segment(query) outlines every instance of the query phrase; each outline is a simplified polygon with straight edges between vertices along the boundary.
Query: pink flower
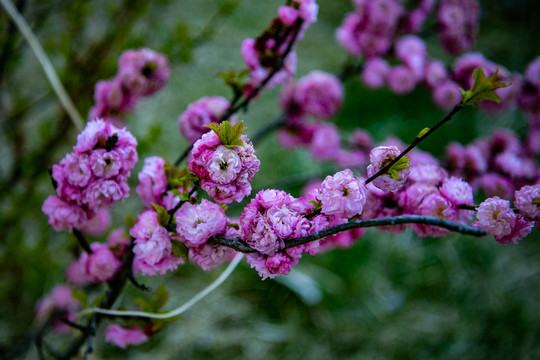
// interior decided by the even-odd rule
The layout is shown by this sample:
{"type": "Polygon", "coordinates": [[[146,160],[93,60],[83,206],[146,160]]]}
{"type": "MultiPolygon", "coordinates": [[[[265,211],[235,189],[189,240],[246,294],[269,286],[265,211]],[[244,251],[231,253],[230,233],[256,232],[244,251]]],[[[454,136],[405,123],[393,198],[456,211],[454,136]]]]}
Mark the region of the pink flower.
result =
{"type": "Polygon", "coordinates": [[[395,42],[395,53],[398,59],[402,61],[414,74],[417,80],[421,79],[423,75],[427,59],[427,50],[424,41],[419,37],[415,35],[405,35],[395,42]]]}
{"type": "MultiPolygon", "coordinates": [[[[425,216],[429,216],[438,217],[446,220],[455,221],[457,220],[458,212],[451,202],[440,194],[438,193],[433,193],[424,197],[417,211],[417,214],[425,216]]],[[[413,224],[413,228],[419,236],[425,236],[438,237],[443,236],[449,232],[449,231],[443,228],[429,225],[413,224]]]]}
{"type": "Polygon", "coordinates": [[[63,173],[68,184],[73,186],[82,188],[88,185],[91,180],[93,176],[91,167],[90,166],[89,158],[87,154],[70,153],[61,161],[59,165],[55,165],[55,166],[59,172],[58,168],[62,168],[63,173]]]}
{"type": "Polygon", "coordinates": [[[452,202],[455,206],[464,205],[471,205],[474,203],[473,196],[473,190],[471,186],[465,181],[456,177],[450,177],[452,178],[445,179],[443,183],[439,188],[442,195],[452,202]]]}
{"type": "Polygon", "coordinates": [[[107,326],[105,333],[105,341],[124,349],[129,345],[138,345],[143,343],[147,341],[148,337],[142,329],[136,325],[129,328],[125,328],[115,324],[107,326]]]}
{"type": "MultiPolygon", "coordinates": [[[[178,122],[180,131],[189,142],[193,143],[205,133],[210,131],[210,128],[203,126],[213,122],[215,123],[220,122],[222,116],[231,104],[224,98],[219,96],[212,96],[210,97],[204,97],[190,104],[184,112],[178,117],[178,122]]],[[[237,116],[232,116],[228,121],[232,123],[236,122],[237,116]]]]}
{"type": "Polygon", "coordinates": [[[124,87],[131,93],[138,96],[149,96],[162,89],[167,83],[170,73],[169,64],[167,58],[162,54],[158,53],[146,48],[132,50],[127,50],[121,55],[118,61],[118,76],[121,80],[124,87]]]}
{"type": "Polygon", "coordinates": [[[180,209],[174,214],[177,225],[176,229],[181,241],[190,247],[194,247],[205,244],[210,237],[225,233],[227,222],[224,211],[220,206],[203,198],[200,204],[192,204],[188,202],[184,203],[180,209]]]}
{"type": "Polygon", "coordinates": [[[462,95],[456,83],[452,81],[448,80],[446,81],[442,81],[440,82],[432,88],[432,96],[433,100],[437,106],[443,110],[450,110],[462,100],[462,95]]]}
{"type": "Polygon", "coordinates": [[[249,265],[257,271],[263,280],[267,278],[274,278],[280,275],[286,275],[290,273],[292,266],[295,266],[298,262],[298,258],[293,258],[284,253],[279,253],[269,256],[256,253],[246,254],[246,259],[249,265]]]}
{"type": "Polygon", "coordinates": [[[511,180],[507,177],[497,173],[486,173],[480,177],[479,184],[481,188],[485,195],[489,197],[493,197],[497,196],[506,199],[511,199],[515,190],[514,185],[511,180]]]}
{"type": "MultiPolygon", "coordinates": [[[[35,312],[36,310],[36,315],[40,320],[44,320],[53,313],[61,314],[63,317],[71,321],[75,321],[75,313],[81,305],[73,296],[71,287],[64,285],[56,285],[51,291],[51,292],[41,298],[36,305],[35,312]]],[[[54,324],[54,330],[63,333],[68,332],[71,327],[59,321],[54,324]]]]}
{"type": "MultiPolygon", "coordinates": [[[[90,209],[97,209],[104,206],[111,206],[116,202],[121,200],[127,196],[129,189],[124,186],[124,181],[108,180],[96,180],[89,185],[83,193],[82,203],[90,209]]],[[[126,187],[127,183],[125,183],[126,187]]]]}
{"type": "Polygon", "coordinates": [[[449,75],[445,65],[442,61],[438,60],[430,60],[427,64],[425,68],[424,76],[424,80],[429,87],[436,87],[438,83],[439,83],[448,79],[449,75]]]}
{"type": "Polygon", "coordinates": [[[510,207],[510,202],[499,198],[499,196],[487,199],[479,205],[476,215],[477,219],[472,225],[485,230],[489,235],[493,235],[497,239],[511,234],[517,220],[517,216],[510,207]]]}
{"type": "Polygon", "coordinates": [[[320,118],[329,118],[334,116],[341,107],[343,100],[344,93],[343,88],[338,78],[331,74],[320,71],[312,71],[299,80],[295,88],[295,101],[304,113],[320,118]]]}
{"type": "Polygon", "coordinates": [[[87,216],[83,209],[76,205],[66,202],[55,196],[49,196],[42,205],[42,210],[49,218],[48,223],[57,231],[81,227],[87,220],[87,216]]]}
{"type": "Polygon", "coordinates": [[[117,256],[104,244],[98,243],[93,243],[91,246],[92,253],[90,254],[83,253],[83,256],[87,255],[87,260],[83,261],[86,265],[86,271],[90,279],[95,282],[103,282],[112,279],[121,266],[121,262],[117,256]]]}
{"type": "Polygon", "coordinates": [[[451,54],[455,55],[471,49],[474,44],[478,29],[479,5],[476,0],[442,0],[439,6],[437,14],[437,18],[439,22],[439,39],[444,49],[451,54]]]}
{"type": "Polygon", "coordinates": [[[337,173],[333,176],[327,176],[321,185],[321,191],[317,199],[321,201],[321,212],[326,215],[335,215],[339,217],[348,218],[362,213],[366,201],[367,189],[363,181],[359,180],[355,177],[349,168],[337,173]]]}
{"type": "Polygon", "coordinates": [[[364,65],[363,69],[361,73],[361,78],[364,84],[367,87],[371,89],[378,89],[384,86],[386,82],[386,78],[389,70],[390,70],[390,65],[382,58],[378,57],[374,57],[367,60],[364,65]]]}
{"type": "Polygon", "coordinates": [[[230,149],[222,145],[220,140],[214,131],[205,134],[198,140],[195,143],[192,150],[192,159],[189,163],[189,169],[201,178],[201,187],[216,201],[223,203],[228,204],[234,201],[238,202],[251,193],[251,185],[249,181],[258,171],[260,162],[255,155],[255,150],[253,146],[246,136],[242,135],[240,138],[243,142],[244,146],[236,146],[230,149]]]}
{"type": "Polygon", "coordinates": [[[405,94],[411,92],[416,87],[417,79],[415,73],[410,69],[404,65],[396,65],[388,71],[387,76],[387,83],[390,90],[397,94],[405,94]]]}
{"type": "Polygon", "coordinates": [[[110,225],[111,221],[109,213],[107,209],[102,208],[97,211],[95,215],[79,228],[78,229],[84,234],[89,236],[98,237],[104,234],[107,230],[110,225]]]}
{"type": "Polygon", "coordinates": [[[157,220],[157,213],[152,210],[145,210],[140,214],[134,227],[131,228],[129,232],[131,236],[135,238],[135,244],[133,251],[135,255],[133,263],[133,271],[136,273],[140,271],[143,275],[149,275],[164,274],[170,270],[175,270],[179,264],[183,264],[183,259],[174,255],[172,251],[171,241],[168,233],[164,228],[160,226],[157,220]]]}
{"type": "Polygon", "coordinates": [[[540,219],[540,184],[529,186],[524,186],[519,190],[515,192],[515,197],[514,206],[518,209],[520,213],[525,219],[534,221],[540,219]]]}
{"type": "Polygon", "coordinates": [[[206,243],[206,244],[196,247],[190,247],[189,252],[189,256],[190,260],[194,262],[204,270],[207,271],[217,267],[226,262],[228,262],[234,257],[235,251],[230,248],[222,246],[210,244],[206,243]]]}
{"type": "Polygon", "coordinates": [[[510,207],[509,201],[496,197],[489,198],[478,207],[476,216],[478,220],[473,223],[472,226],[485,230],[489,235],[493,235],[496,241],[502,244],[507,244],[511,242],[516,244],[527,235],[529,234],[535,222],[525,221],[521,216],[514,213],[510,207]]]}
{"type": "Polygon", "coordinates": [[[314,130],[310,145],[310,151],[313,158],[320,160],[333,160],[338,157],[341,149],[340,138],[337,126],[333,124],[324,123],[316,126],[314,130]]]}
{"type": "Polygon", "coordinates": [[[136,188],[137,193],[146,207],[150,207],[152,203],[162,206],[162,199],[167,190],[168,182],[164,167],[165,167],[166,163],[162,158],[153,156],[145,159],[145,163],[140,173],[138,174],[139,184],[136,188]]]}
{"type": "MultiPolygon", "coordinates": [[[[388,163],[397,157],[400,153],[399,149],[395,146],[380,146],[371,150],[370,155],[370,164],[367,169],[368,177],[375,175],[380,170],[388,163]]],[[[374,185],[384,191],[396,191],[403,186],[409,175],[410,171],[409,167],[396,167],[397,164],[393,166],[391,170],[395,168],[397,175],[397,179],[389,174],[388,172],[376,178],[373,182],[374,185]]]]}
{"type": "Polygon", "coordinates": [[[120,174],[120,172],[124,166],[122,162],[122,154],[116,151],[107,151],[104,149],[97,149],[92,151],[90,157],[89,162],[93,172],[96,177],[108,179],[116,176],[120,174]]]}

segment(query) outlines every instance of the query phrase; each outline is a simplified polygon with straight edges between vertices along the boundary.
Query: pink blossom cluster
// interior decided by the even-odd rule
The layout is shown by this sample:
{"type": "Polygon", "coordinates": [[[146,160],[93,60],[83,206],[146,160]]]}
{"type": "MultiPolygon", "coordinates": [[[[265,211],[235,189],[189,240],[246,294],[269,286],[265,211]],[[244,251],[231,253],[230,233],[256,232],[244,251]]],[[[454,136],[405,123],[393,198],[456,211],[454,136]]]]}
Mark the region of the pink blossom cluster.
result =
{"type": "Polygon", "coordinates": [[[201,188],[207,192],[217,203],[229,204],[235,201],[240,202],[243,198],[251,193],[251,185],[249,181],[258,171],[260,162],[255,155],[255,150],[252,144],[245,135],[239,136],[244,146],[235,146],[231,148],[224,146],[216,133],[212,131],[205,134],[198,140],[194,144],[191,152],[192,158],[189,163],[189,170],[199,177],[201,181],[201,188]]]}
{"type": "Polygon", "coordinates": [[[439,25],[439,39],[442,46],[448,53],[456,55],[471,50],[475,42],[479,25],[479,18],[480,8],[477,0],[441,0],[438,6],[437,13],[437,18],[439,25]]]}
{"type": "MultiPolygon", "coordinates": [[[[210,131],[210,129],[204,125],[212,123],[219,123],[221,118],[230,106],[229,102],[224,98],[220,96],[212,96],[208,97],[204,97],[190,104],[184,112],[179,116],[178,121],[180,131],[185,138],[191,143],[193,143],[205,133],[210,131]]],[[[236,123],[237,117],[234,115],[227,120],[232,123],[236,123]]]]}
{"type": "Polygon", "coordinates": [[[314,255],[321,251],[320,244],[326,241],[322,239],[306,244],[285,249],[288,240],[320,231],[328,227],[341,224],[362,213],[366,199],[367,190],[363,182],[355,177],[351,170],[347,169],[326,178],[319,186],[313,187],[305,197],[295,198],[283,191],[270,189],[261,191],[255,197],[244,209],[239,219],[242,239],[252,248],[259,252],[246,255],[248,263],[257,270],[263,279],[289,273],[292,267],[297,264],[303,253],[314,255]],[[316,203],[320,208],[320,213],[314,212],[316,203]]]}
{"type": "Polygon", "coordinates": [[[148,275],[164,274],[168,271],[174,271],[179,265],[185,263],[182,258],[174,254],[170,234],[164,227],[159,224],[157,211],[146,209],[137,217],[137,223],[129,230],[129,234],[135,239],[133,250],[134,255],[133,266],[133,272],[148,275]]]}
{"type": "MultiPolygon", "coordinates": [[[[416,3],[415,7],[406,10],[403,6],[401,0],[354,0],[354,11],[347,14],[341,25],[336,32],[336,39],[350,55],[370,58],[383,56],[387,54],[394,45],[394,39],[399,35],[410,33],[417,33],[421,30],[426,19],[431,12],[435,2],[434,0],[422,0],[416,3]]],[[[472,49],[478,28],[479,6],[477,0],[441,0],[437,10],[437,16],[440,42],[444,49],[453,54],[459,54],[472,49]]]]}
{"type": "MultiPolygon", "coordinates": [[[[66,285],[56,285],[50,292],[44,296],[37,302],[35,310],[37,318],[44,322],[51,314],[55,313],[70,321],[74,321],[76,312],[80,308],[81,304],[72,296],[72,288],[66,285]]],[[[57,321],[53,326],[55,331],[62,333],[69,331],[69,326],[61,321],[57,321]]]]}
{"type": "Polygon", "coordinates": [[[400,18],[404,15],[405,11],[402,6],[400,0],[374,0],[370,1],[360,0],[355,0],[354,3],[355,8],[354,12],[347,14],[343,22],[336,32],[337,41],[341,44],[350,55],[357,56],[363,56],[368,58],[382,55],[389,51],[394,37],[398,28],[400,18]]]}
{"type": "Polygon", "coordinates": [[[170,73],[169,64],[167,59],[164,55],[147,48],[127,50],[121,55],[118,62],[118,71],[114,79],[98,81],[95,86],[94,97],[95,104],[90,110],[89,115],[89,119],[101,118],[118,126],[123,126],[122,114],[132,111],[140,98],[150,96],[154,94],[165,86],[168,80],[170,73]]]}
{"type": "Polygon", "coordinates": [[[496,241],[502,244],[514,243],[516,244],[522,239],[529,234],[534,226],[534,222],[524,219],[521,215],[514,212],[510,206],[510,202],[496,196],[487,199],[479,205],[476,215],[477,219],[472,225],[486,231],[489,235],[493,235],[496,241]]]}
{"type": "Polygon", "coordinates": [[[83,227],[102,207],[109,207],[129,195],[129,188],[127,181],[131,170],[137,161],[136,140],[125,128],[119,129],[100,119],[89,122],[77,139],[77,143],[73,148],[74,152],[69,154],[58,164],[53,165],[51,174],[56,191],[56,196],[49,196],[45,201],[42,207],[42,211],[49,216],[49,223],[56,231],[83,227]]]}
{"type": "Polygon", "coordinates": [[[178,209],[174,215],[176,222],[177,239],[183,242],[189,248],[189,258],[205,270],[209,270],[231,260],[235,253],[232,249],[208,243],[209,238],[219,235],[230,237],[237,237],[238,233],[233,227],[227,226],[228,220],[222,207],[203,198],[200,204],[193,204],[186,202],[178,209]]]}
{"type": "MultiPolygon", "coordinates": [[[[471,186],[465,181],[457,177],[449,176],[445,170],[441,168],[437,160],[431,156],[415,149],[410,154],[411,166],[409,175],[403,186],[394,191],[388,191],[383,185],[380,189],[372,182],[367,185],[367,199],[361,219],[372,219],[384,217],[404,215],[417,215],[435,217],[459,223],[468,223],[471,219],[472,211],[460,208],[460,206],[473,204],[473,191],[471,186]]],[[[409,226],[420,236],[428,236],[437,237],[445,235],[448,231],[438,227],[427,225],[413,224],[409,226]]],[[[404,225],[382,227],[381,230],[396,232],[401,232],[408,226],[404,225]]]]}
{"type": "Polygon", "coordinates": [[[490,137],[479,139],[468,145],[464,146],[456,142],[450,143],[446,149],[446,157],[447,167],[450,172],[466,179],[472,184],[475,189],[480,189],[489,197],[498,196],[505,199],[512,199],[514,191],[525,185],[529,185],[537,182],[539,170],[534,155],[513,131],[503,129],[495,131],[490,137]]]}
{"type": "Polygon", "coordinates": [[[142,328],[137,325],[133,325],[130,327],[123,327],[116,324],[112,324],[106,327],[105,334],[105,341],[123,349],[124,349],[129,345],[139,345],[147,341],[149,337],[142,328]]]}
{"type": "Polygon", "coordinates": [[[317,20],[318,6],[314,0],[293,0],[278,9],[278,16],[272,20],[270,27],[265,32],[255,39],[251,38],[245,39],[242,44],[241,51],[245,62],[250,72],[250,77],[243,91],[248,92],[260,85],[269,74],[282,63],[283,67],[275,73],[265,86],[270,87],[287,83],[295,74],[297,61],[296,52],[292,50],[286,54],[288,48],[292,48],[303,36],[309,25],[317,20]]]}

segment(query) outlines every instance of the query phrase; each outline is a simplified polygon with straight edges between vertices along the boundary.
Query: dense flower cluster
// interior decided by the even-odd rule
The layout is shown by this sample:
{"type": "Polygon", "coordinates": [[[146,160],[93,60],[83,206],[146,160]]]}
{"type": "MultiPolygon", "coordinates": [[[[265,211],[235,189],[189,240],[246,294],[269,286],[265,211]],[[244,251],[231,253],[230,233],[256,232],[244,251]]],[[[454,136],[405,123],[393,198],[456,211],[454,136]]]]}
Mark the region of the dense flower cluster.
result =
{"type": "Polygon", "coordinates": [[[283,67],[273,75],[265,86],[270,87],[288,82],[295,74],[297,60],[296,53],[293,49],[287,54],[287,49],[291,49],[296,42],[301,39],[308,26],[317,20],[318,6],[314,0],[293,0],[287,5],[280,7],[278,11],[278,16],[274,18],[269,29],[255,39],[251,38],[245,39],[242,44],[241,51],[245,62],[250,72],[250,78],[245,87],[246,92],[260,85],[265,78],[282,63],[283,67]]]}
{"type": "Polygon", "coordinates": [[[98,81],[95,87],[94,98],[95,104],[90,110],[89,119],[101,118],[118,126],[123,126],[124,123],[121,116],[124,113],[132,111],[138,101],[142,97],[147,97],[154,94],[165,86],[170,74],[169,64],[167,58],[163,55],[147,48],[135,49],[125,51],[120,57],[118,63],[118,72],[114,79],[98,81]]]}
{"type": "Polygon", "coordinates": [[[322,250],[320,245],[326,243],[325,239],[285,249],[288,240],[320,231],[328,227],[341,224],[347,222],[348,218],[361,214],[365,203],[367,190],[362,181],[354,177],[351,170],[347,169],[326,178],[320,185],[312,188],[305,197],[295,198],[283,191],[269,189],[259,192],[251,202],[246,206],[239,219],[242,239],[252,248],[259,252],[246,255],[249,264],[256,269],[263,279],[268,277],[272,278],[282,274],[288,274],[292,267],[296,265],[304,252],[314,255],[322,250]],[[316,209],[315,204],[320,205],[320,214],[314,213],[316,209]]]}
{"type": "Polygon", "coordinates": [[[224,146],[216,133],[212,131],[203,135],[200,139],[196,141],[191,152],[193,158],[189,163],[189,169],[201,179],[201,188],[207,192],[215,201],[226,204],[229,204],[234,201],[240,202],[243,198],[251,193],[251,185],[249,181],[258,171],[260,162],[255,155],[255,150],[252,144],[244,134],[240,138],[244,146],[235,146],[231,148],[224,146]]]}
{"type": "MultiPolygon", "coordinates": [[[[198,139],[205,133],[210,131],[210,129],[204,125],[212,123],[217,123],[221,121],[221,117],[229,107],[229,103],[225,98],[218,96],[213,96],[209,97],[204,97],[190,104],[184,112],[180,116],[178,120],[179,128],[182,134],[190,143],[194,143],[198,139]]],[[[227,120],[230,122],[235,123],[237,119],[236,115],[234,115],[227,120]]]]}
{"type": "Polygon", "coordinates": [[[521,142],[515,133],[509,130],[497,130],[490,137],[479,139],[468,145],[464,146],[456,142],[450,143],[446,149],[446,157],[449,171],[468,180],[475,189],[481,189],[488,197],[498,196],[505,199],[512,199],[514,191],[525,185],[534,183],[537,177],[538,169],[537,163],[534,159],[534,153],[528,150],[527,146],[521,142]]]}
{"type": "Polygon", "coordinates": [[[136,140],[126,129],[119,129],[102,120],[98,119],[88,123],[85,129],[77,138],[77,143],[73,148],[74,152],[70,153],[57,165],[53,165],[51,174],[56,190],[57,196],[48,196],[42,207],[43,212],[49,216],[49,223],[55,230],[78,228],[84,226],[101,208],[110,206],[128,196],[129,188],[127,181],[131,170],[137,161],[136,140]]]}

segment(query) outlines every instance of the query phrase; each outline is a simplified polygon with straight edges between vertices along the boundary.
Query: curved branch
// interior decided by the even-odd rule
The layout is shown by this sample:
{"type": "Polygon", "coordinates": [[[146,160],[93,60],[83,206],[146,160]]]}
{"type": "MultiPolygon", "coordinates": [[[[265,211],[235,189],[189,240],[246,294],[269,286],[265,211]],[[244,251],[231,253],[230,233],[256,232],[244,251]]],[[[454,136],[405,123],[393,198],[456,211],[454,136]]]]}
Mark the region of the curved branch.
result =
{"type": "Polygon", "coordinates": [[[84,122],[68,94],[62,84],[53,66],[42,47],[25,20],[9,0],[0,0],[0,2],[13,21],[15,23],[35,54],[45,73],[47,78],[65,110],[69,115],[73,123],[78,130],[82,131],[84,127],[84,122]]]}
{"type": "MultiPolygon", "coordinates": [[[[357,228],[363,228],[389,225],[410,224],[414,223],[435,226],[443,228],[466,235],[481,237],[486,235],[485,231],[465,224],[457,223],[435,217],[431,217],[415,215],[406,215],[393,217],[364,220],[356,220],[329,228],[303,237],[285,240],[285,249],[308,243],[328,236],[337,234],[341,232],[357,228]]],[[[244,241],[240,238],[215,237],[209,240],[213,243],[229,247],[237,251],[245,253],[252,253],[257,251],[253,249],[244,241]]]]}
{"type": "Polygon", "coordinates": [[[91,313],[95,313],[112,316],[139,317],[157,319],[168,319],[179,315],[186,311],[211,292],[219,286],[229,277],[243,257],[243,254],[237,254],[225,270],[215,281],[198,293],[188,301],[179,307],[165,313],[154,313],[138,311],[109,310],[101,308],[90,308],[82,311],[77,315],[80,316],[91,313]]]}

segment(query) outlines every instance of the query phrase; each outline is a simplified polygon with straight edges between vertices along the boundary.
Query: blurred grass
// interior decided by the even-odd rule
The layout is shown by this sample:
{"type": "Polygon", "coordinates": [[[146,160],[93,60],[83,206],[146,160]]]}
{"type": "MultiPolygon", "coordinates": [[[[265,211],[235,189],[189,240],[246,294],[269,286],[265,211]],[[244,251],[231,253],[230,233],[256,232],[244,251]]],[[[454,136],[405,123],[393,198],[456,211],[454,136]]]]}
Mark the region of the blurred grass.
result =
{"type": "MultiPolygon", "coordinates": [[[[538,276],[540,251],[537,230],[518,246],[501,246],[491,239],[478,239],[453,235],[440,239],[418,239],[410,231],[397,235],[368,230],[352,249],[331,251],[315,257],[305,256],[285,281],[261,281],[255,272],[244,264],[232,275],[228,282],[146,344],[124,351],[103,343],[102,336],[98,334],[96,358],[217,359],[243,358],[292,359],[396,359],[540,359],[540,333],[538,276]],[[309,289],[311,298],[299,295],[309,289]]],[[[63,269],[71,260],[75,241],[67,234],[53,232],[40,210],[42,202],[52,191],[46,168],[61,159],[74,143],[76,134],[71,128],[61,142],[55,143],[44,170],[35,175],[33,169],[45,166],[30,157],[59,126],[59,112],[33,56],[21,45],[8,74],[2,78],[2,109],[28,109],[0,134],[1,178],[16,167],[18,150],[23,154],[19,180],[2,193],[0,257],[0,350],[18,341],[32,322],[34,302],[55,284],[64,281],[63,269]],[[33,99],[44,97],[33,105],[33,99]]],[[[75,79],[90,77],[89,83],[114,76],[117,56],[128,47],[147,46],[170,55],[172,76],[168,87],[154,98],[142,101],[128,119],[129,127],[139,141],[139,162],[133,174],[141,168],[145,156],[160,155],[172,160],[187,146],[177,130],[177,117],[190,103],[205,95],[231,95],[216,74],[231,67],[241,69],[240,43],[245,37],[258,35],[267,25],[282,1],[223,1],[173,2],[161,0],[144,5],[131,27],[117,30],[123,32],[100,63],[97,73],[73,74],[69,88],[77,92],[81,111],[86,112],[92,102],[93,86],[78,88],[75,79]],[[239,5],[215,19],[213,15],[226,3],[239,5]],[[209,23],[212,31],[194,44],[193,40],[209,23]]],[[[392,134],[408,142],[424,127],[432,125],[445,114],[434,107],[425,88],[399,98],[387,91],[368,91],[354,78],[346,83],[346,104],[335,120],[344,134],[359,126],[370,131],[377,142],[392,134]]],[[[116,19],[111,17],[118,5],[110,2],[36,2],[27,13],[28,17],[47,6],[54,6],[45,18],[36,17],[40,38],[60,70],[86,49],[85,45],[97,42],[116,19]]],[[[511,2],[501,1],[484,2],[478,50],[512,70],[522,72],[525,65],[540,53],[536,15],[540,6],[532,0],[511,2]]],[[[337,72],[347,57],[332,38],[335,29],[352,6],[348,0],[320,0],[319,21],[312,26],[298,47],[298,77],[314,69],[337,72]]],[[[280,183],[291,176],[317,173],[332,166],[312,161],[306,150],[290,151],[277,147],[274,134],[257,146],[262,169],[253,182],[254,189],[280,183]]],[[[514,111],[498,119],[467,110],[422,145],[424,149],[441,156],[448,141],[455,140],[465,143],[501,125],[513,126],[523,136],[524,119],[514,111]]],[[[204,273],[190,264],[164,277],[140,279],[155,289],[163,281],[171,293],[169,309],[182,303],[215,278],[220,270],[204,273]]],[[[263,93],[241,116],[252,134],[278,114],[276,89],[263,93]]],[[[132,196],[113,210],[115,224],[122,224],[127,214],[132,215],[141,208],[133,191],[132,196]]],[[[430,54],[439,54],[435,34],[427,34],[430,54]]],[[[129,285],[122,303],[127,306],[138,292],[129,285]]],[[[4,31],[7,27],[5,17],[0,19],[4,31]]],[[[136,186],[136,175],[130,183],[136,186]]]]}

